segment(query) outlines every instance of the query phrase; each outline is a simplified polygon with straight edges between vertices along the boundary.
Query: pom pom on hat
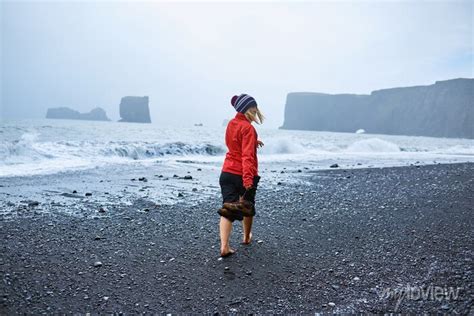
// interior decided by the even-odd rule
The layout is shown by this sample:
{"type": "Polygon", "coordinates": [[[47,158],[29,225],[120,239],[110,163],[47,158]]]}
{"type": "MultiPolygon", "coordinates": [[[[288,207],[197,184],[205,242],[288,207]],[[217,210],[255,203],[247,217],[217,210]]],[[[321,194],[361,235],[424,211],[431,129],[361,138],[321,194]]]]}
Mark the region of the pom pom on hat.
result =
{"type": "Polygon", "coordinates": [[[231,105],[234,106],[235,106],[236,100],[239,98],[237,97],[239,96],[235,95],[231,98],[231,105]]]}

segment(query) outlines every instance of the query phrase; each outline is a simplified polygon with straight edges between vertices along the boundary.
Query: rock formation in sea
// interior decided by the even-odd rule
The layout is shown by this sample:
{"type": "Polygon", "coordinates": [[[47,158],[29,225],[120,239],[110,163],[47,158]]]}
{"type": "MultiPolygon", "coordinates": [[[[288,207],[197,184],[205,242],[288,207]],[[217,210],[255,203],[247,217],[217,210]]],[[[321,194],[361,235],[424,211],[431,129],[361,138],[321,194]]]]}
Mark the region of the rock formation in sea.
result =
{"type": "Polygon", "coordinates": [[[51,119],[68,119],[85,120],[106,121],[110,121],[106,114],[105,110],[99,107],[97,107],[86,113],[81,113],[77,111],[67,107],[57,107],[55,108],[48,108],[46,115],[46,118],[51,119]]]}
{"type": "Polygon", "coordinates": [[[149,97],[147,96],[142,97],[134,96],[126,96],[121,99],[120,108],[120,118],[121,116],[120,122],[132,122],[147,123],[151,123],[150,113],[149,108],[149,97]]]}
{"type": "Polygon", "coordinates": [[[333,94],[302,92],[288,93],[285,108],[284,124],[279,128],[286,129],[311,130],[341,132],[355,132],[362,129],[367,133],[371,133],[441,137],[474,138],[474,79],[466,78],[460,78],[442,81],[436,81],[433,85],[394,88],[372,91],[370,95],[352,94],[333,94]]]}

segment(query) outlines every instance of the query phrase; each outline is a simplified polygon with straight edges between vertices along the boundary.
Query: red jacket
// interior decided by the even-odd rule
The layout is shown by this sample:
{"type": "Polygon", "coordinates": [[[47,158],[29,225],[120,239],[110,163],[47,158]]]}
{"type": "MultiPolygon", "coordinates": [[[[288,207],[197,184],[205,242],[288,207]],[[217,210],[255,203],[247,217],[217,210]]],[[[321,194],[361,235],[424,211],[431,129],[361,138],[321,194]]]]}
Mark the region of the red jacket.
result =
{"type": "Polygon", "coordinates": [[[253,180],[254,176],[258,175],[257,142],[257,133],[255,129],[243,113],[237,112],[234,118],[228,122],[225,138],[226,144],[228,148],[222,169],[223,172],[233,173],[238,175],[242,175],[244,188],[247,188],[253,185],[253,180]]]}

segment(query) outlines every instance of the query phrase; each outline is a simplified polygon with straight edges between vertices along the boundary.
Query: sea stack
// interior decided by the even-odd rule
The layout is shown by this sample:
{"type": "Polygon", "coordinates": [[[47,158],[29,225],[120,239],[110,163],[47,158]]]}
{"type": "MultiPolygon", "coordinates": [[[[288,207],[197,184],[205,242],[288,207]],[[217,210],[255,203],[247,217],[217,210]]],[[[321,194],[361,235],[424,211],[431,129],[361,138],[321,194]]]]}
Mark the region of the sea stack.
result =
{"type": "Polygon", "coordinates": [[[55,108],[48,108],[46,116],[47,119],[69,119],[82,120],[105,121],[110,121],[106,114],[105,110],[99,107],[97,107],[86,113],[81,113],[77,111],[67,107],[59,107],[55,108]]]}
{"type": "Polygon", "coordinates": [[[150,113],[149,108],[149,97],[147,96],[142,97],[136,96],[126,96],[121,99],[120,108],[120,118],[119,122],[130,122],[147,123],[151,123],[150,113]]]}

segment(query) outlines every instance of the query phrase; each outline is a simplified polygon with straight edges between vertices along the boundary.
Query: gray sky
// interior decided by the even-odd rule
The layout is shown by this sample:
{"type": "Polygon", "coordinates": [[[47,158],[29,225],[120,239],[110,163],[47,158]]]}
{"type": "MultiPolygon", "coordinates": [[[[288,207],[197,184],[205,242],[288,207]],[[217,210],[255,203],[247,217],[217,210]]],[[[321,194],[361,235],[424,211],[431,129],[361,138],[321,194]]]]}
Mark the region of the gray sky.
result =
{"type": "Polygon", "coordinates": [[[16,2],[2,1],[1,6],[1,99],[0,118],[44,117],[47,107],[68,106],[81,111],[87,111],[96,106],[104,107],[111,119],[118,120],[118,105],[123,95],[149,95],[152,121],[159,124],[188,125],[200,122],[218,127],[224,118],[234,117],[235,111],[229,104],[233,94],[248,93],[254,96],[268,119],[264,126],[277,127],[282,124],[285,100],[287,92],[306,91],[333,93],[369,93],[373,90],[392,87],[431,84],[438,80],[473,77],[473,5],[471,1],[409,2],[405,1],[289,2],[116,2],[16,2]]]}

